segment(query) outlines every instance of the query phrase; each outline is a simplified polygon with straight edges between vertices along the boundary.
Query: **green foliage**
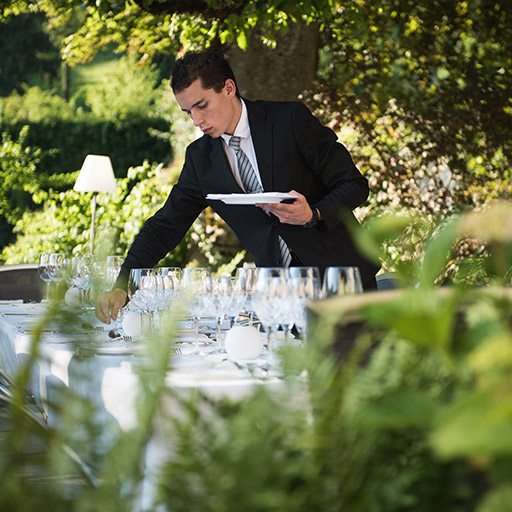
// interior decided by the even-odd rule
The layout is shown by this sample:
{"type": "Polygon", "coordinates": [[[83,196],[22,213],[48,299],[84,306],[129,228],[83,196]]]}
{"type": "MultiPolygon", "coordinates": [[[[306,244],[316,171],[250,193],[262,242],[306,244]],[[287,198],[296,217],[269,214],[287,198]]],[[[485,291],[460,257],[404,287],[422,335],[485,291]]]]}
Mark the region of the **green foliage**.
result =
{"type": "Polygon", "coordinates": [[[0,23],[0,58],[2,65],[0,72],[0,95],[8,95],[14,88],[21,93],[23,83],[30,77],[41,76],[42,80],[48,84],[54,83],[57,78],[60,67],[59,50],[53,42],[44,25],[44,16],[40,13],[23,13],[11,19],[9,23],[0,23]]]}
{"type": "Polygon", "coordinates": [[[164,91],[162,87],[157,88],[159,73],[155,66],[145,66],[137,65],[136,59],[132,57],[125,57],[120,59],[119,63],[111,75],[103,79],[101,83],[84,87],[84,102],[86,107],[91,110],[95,117],[99,120],[109,121],[121,126],[134,118],[142,118],[155,116],[159,113],[155,106],[163,95],[164,91]]]}
{"type": "MultiPolygon", "coordinates": [[[[32,480],[23,480],[20,452],[14,449],[15,469],[0,464],[0,497],[13,508],[29,510],[44,498],[55,511],[133,509],[143,477],[142,461],[157,418],[160,426],[158,437],[173,454],[158,471],[158,503],[163,510],[194,511],[348,510],[366,512],[499,511],[511,508],[511,444],[512,296],[506,287],[473,288],[449,287],[434,289],[431,282],[435,265],[427,269],[421,286],[380,300],[380,294],[326,301],[311,306],[311,335],[307,343],[281,349],[285,377],[277,387],[271,378],[237,400],[217,399],[198,390],[170,389],[164,384],[169,362],[172,323],[160,334],[140,342],[147,345],[147,356],[133,367],[138,379],[137,427],[125,432],[109,431],[109,442],[95,419],[94,406],[70,392],[59,396],[61,419],[48,433],[49,455],[37,469],[44,475],[63,475],[62,469],[75,467],[63,458],[64,446],[70,446],[93,470],[93,477],[73,487],[69,482],[39,486],[32,480]],[[361,326],[352,349],[341,360],[336,347],[349,341],[344,326],[356,320],[361,326]],[[173,414],[162,418],[159,403],[173,403],[173,414]]],[[[491,218],[506,225],[512,218],[510,205],[500,203],[479,214],[460,217],[457,229],[446,223],[433,230],[424,257],[436,251],[439,262],[448,260],[451,246],[461,234],[477,236],[491,218]]],[[[34,334],[33,355],[38,358],[37,338],[50,321],[69,326],[83,320],[54,304],[34,334]]],[[[18,438],[27,434],[27,426],[14,414],[19,406],[11,405],[18,438]]],[[[496,229],[486,239],[506,243],[511,233],[496,229]]],[[[19,389],[27,382],[28,370],[19,376],[19,389]]],[[[148,179],[156,179],[157,173],[146,168],[148,179]]]]}
{"type": "Polygon", "coordinates": [[[34,173],[40,152],[32,150],[30,147],[23,147],[28,131],[26,127],[20,133],[20,139],[15,143],[7,134],[2,134],[0,154],[0,179],[2,183],[0,194],[0,215],[4,217],[8,222],[13,224],[21,215],[25,208],[25,204],[30,201],[30,194],[35,191],[35,182],[34,173]]]}
{"type": "Polygon", "coordinates": [[[137,54],[144,60],[161,53],[177,53],[181,48],[204,47],[218,41],[223,44],[237,43],[242,49],[246,49],[249,34],[257,24],[262,28],[262,39],[269,44],[274,43],[274,31],[286,29],[289,23],[299,20],[306,23],[328,19],[332,11],[332,3],[327,0],[308,2],[281,1],[278,5],[253,0],[246,2],[220,2],[213,0],[197,3],[169,2],[163,3],[159,1],[117,2],[106,1],[85,3],[75,0],[63,3],[58,0],[41,0],[37,2],[17,0],[2,8],[4,18],[36,6],[48,15],[53,26],[65,26],[72,12],[79,10],[85,18],[81,26],[62,40],[62,56],[71,64],[87,61],[102,48],[113,42],[120,51],[137,54]]]}
{"type": "MultiPolygon", "coordinates": [[[[91,195],[80,193],[70,190],[55,193],[40,191],[37,196],[39,201],[43,203],[44,209],[33,212],[26,212],[17,223],[14,229],[18,236],[16,243],[5,248],[1,257],[6,263],[38,261],[39,254],[47,250],[53,250],[68,254],[85,254],[89,251],[90,229],[90,207],[91,195]]],[[[117,179],[117,189],[114,195],[97,195],[97,220],[96,235],[97,251],[104,256],[114,253],[124,254],[147,217],[159,208],[169,193],[172,184],[168,174],[162,171],[160,166],[152,166],[147,162],[140,166],[129,170],[127,178],[117,179]]],[[[76,179],[76,174],[71,176],[76,179]]]]}
{"type": "Polygon", "coordinates": [[[128,168],[145,160],[168,163],[172,157],[169,139],[169,126],[177,109],[167,100],[168,86],[159,82],[158,72],[154,68],[138,66],[133,58],[121,58],[116,69],[101,82],[81,88],[69,103],[52,91],[44,91],[37,87],[26,88],[23,94],[13,93],[8,97],[0,99],[1,127],[15,139],[24,125],[30,124],[31,128],[24,141],[28,145],[41,148],[43,152],[37,166],[38,172],[49,173],[71,172],[80,168],[87,153],[110,155],[117,176],[124,177],[128,168]]]}

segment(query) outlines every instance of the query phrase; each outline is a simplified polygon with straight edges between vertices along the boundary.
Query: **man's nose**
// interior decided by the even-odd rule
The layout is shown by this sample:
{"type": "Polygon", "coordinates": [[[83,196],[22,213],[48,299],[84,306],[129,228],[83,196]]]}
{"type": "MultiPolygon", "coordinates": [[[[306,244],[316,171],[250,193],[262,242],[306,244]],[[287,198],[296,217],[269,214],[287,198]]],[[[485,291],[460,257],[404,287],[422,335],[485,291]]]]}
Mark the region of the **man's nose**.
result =
{"type": "Polygon", "coordinates": [[[192,118],[194,125],[198,127],[201,126],[203,119],[203,118],[200,114],[196,112],[197,113],[192,113],[192,118]]]}

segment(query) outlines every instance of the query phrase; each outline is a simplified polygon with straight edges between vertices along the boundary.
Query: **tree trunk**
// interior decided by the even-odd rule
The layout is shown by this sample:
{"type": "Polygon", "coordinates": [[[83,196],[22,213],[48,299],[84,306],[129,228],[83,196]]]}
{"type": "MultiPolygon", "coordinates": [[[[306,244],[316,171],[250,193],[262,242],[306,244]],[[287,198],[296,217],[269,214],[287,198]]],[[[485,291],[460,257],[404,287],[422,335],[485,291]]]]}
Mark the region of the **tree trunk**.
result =
{"type": "Polygon", "coordinates": [[[241,50],[235,43],[226,49],[222,50],[228,59],[235,73],[241,95],[254,101],[259,99],[279,101],[296,100],[301,92],[311,87],[312,82],[316,75],[318,60],[319,38],[319,30],[318,25],[293,24],[287,30],[277,31],[275,35],[277,44],[274,50],[266,46],[261,40],[261,31],[256,28],[252,31],[247,50],[241,50]]]}

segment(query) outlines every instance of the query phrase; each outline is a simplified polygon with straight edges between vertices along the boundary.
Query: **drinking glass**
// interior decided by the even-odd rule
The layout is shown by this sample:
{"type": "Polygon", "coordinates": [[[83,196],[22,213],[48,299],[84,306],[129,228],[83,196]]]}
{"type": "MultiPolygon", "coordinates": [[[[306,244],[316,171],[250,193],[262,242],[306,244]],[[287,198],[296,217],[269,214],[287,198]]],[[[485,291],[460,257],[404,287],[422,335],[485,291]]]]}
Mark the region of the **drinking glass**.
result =
{"type": "Polygon", "coordinates": [[[254,315],[255,312],[252,303],[252,295],[257,276],[258,270],[260,270],[256,267],[241,267],[236,269],[236,276],[240,281],[240,285],[243,289],[245,293],[245,300],[243,306],[247,313],[249,318],[249,325],[252,326],[253,325],[254,315]]]}
{"type": "Polygon", "coordinates": [[[131,269],[128,282],[128,294],[131,305],[140,311],[147,313],[151,319],[156,307],[159,296],[160,288],[160,282],[153,268],[137,268],[131,269]]]}
{"type": "Polygon", "coordinates": [[[226,315],[230,321],[230,329],[234,325],[240,313],[245,306],[247,301],[247,296],[245,288],[245,281],[239,276],[230,277],[232,288],[232,299],[229,307],[226,313],[226,315]]]}
{"type": "Polygon", "coordinates": [[[196,268],[188,267],[183,269],[180,292],[180,297],[184,296],[187,304],[188,310],[194,321],[195,329],[195,353],[198,353],[199,349],[198,345],[199,341],[199,320],[206,314],[204,300],[208,284],[207,278],[210,274],[209,269],[197,267],[196,268]]]}
{"type": "Polygon", "coordinates": [[[292,324],[288,325],[290,329],[293,324],[302,338],[306,337],[307,327],[307,317],[306,306],[309,301],[318,300],[321,294],[320,275],[318,267],[289,267],[288,272],[290,277],[289,281],[292,300],[292,324]]]}
{"type": "Polygon", "coordinates": [[[182,269],[179,267],[160,267],[154,270],[155,272],[162,277],[162,309],[172,307],[175,301],[177,300],[180,288],[182,275],[182,269]]]}
{"type": "Polygon", "coordinates": [[[112,255],[107,257],[106,264],[106,281],[107,289],[111,290],[116,281],[120,271],[123,261],[123,257],[119,255],[112,255]]]}
{"type": "Polygon", "coordinates": [[[255,312],[265,329],[268,335],[268,348],[269,352],[274,352],[277,342],[275,338],[275,334],[280,324],[282,324],[287,306],[286,302],[289,298],[289,287],[286,269],[278,267],[259,268],[252,296],[252,303],[255,312]]]}
{"type": "Polygon", "coordinates": [[[327,298],[339,295],[347,295],[361,293],[363,292],[363,288],[359,268],[357,267],[328,267],[325,271],[323,283],[322,294],[323,298],[327,298]]]}
{"type": "Polygon", "coordinates": [[[48,263],[48,274],[50,275],[52,282],[59,283],[64,279],[65,275],[65,268],[66,258],[64,254],[58,253],[50,253],[48,263]]]}
{"type": "Polygon", "coordinates": [[[42,252],[39,258],[38,267],[38,272],[40,277],[46,284],[46,301],[48,301],[50,297],[50,288],[52,280],[51,276],[49,273],[49,268],[50,252],[42,252]]]}
{"type": "Polygon", "coordinates": [[[225,276],[210,276],[205,279],[208,283],[205,298],[205,305],[210,314],[213,315],[216,320],[216,335],[215,337],[221,351],[223,351],[221,340],[221,329],[222,323],[231,305],[233,294],[233,289],[231,277],[225,276]]]}
{"type": "Polygon", "coordinates": [[[86,298],[91,286],[92,278],[92,265],[91,258],[87,256],[81,257],[74,257],[69,261],[68,270],[68,282],[79,290],[80,294],[80,305],[83,307],[86,303],[86,298]]]}

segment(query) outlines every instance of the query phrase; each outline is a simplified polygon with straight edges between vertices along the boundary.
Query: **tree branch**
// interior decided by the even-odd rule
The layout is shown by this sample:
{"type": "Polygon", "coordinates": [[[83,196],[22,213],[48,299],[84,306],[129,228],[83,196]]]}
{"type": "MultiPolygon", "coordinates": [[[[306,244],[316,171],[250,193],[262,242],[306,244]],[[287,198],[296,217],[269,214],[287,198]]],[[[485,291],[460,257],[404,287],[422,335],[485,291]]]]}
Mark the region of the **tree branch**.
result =
{"type": "Polygon", "coordinates": [[[207,0],[133,0],[139,7],[155,15],[166,14],[181,14],[185,13],[192,14],[201,14],[207,17],[211,17],[219,19],[224,19],[231,14],[240,15],[243,9],[244,5],[243,1],[219,3],[214,7],[209,5],[207,0]]]}

